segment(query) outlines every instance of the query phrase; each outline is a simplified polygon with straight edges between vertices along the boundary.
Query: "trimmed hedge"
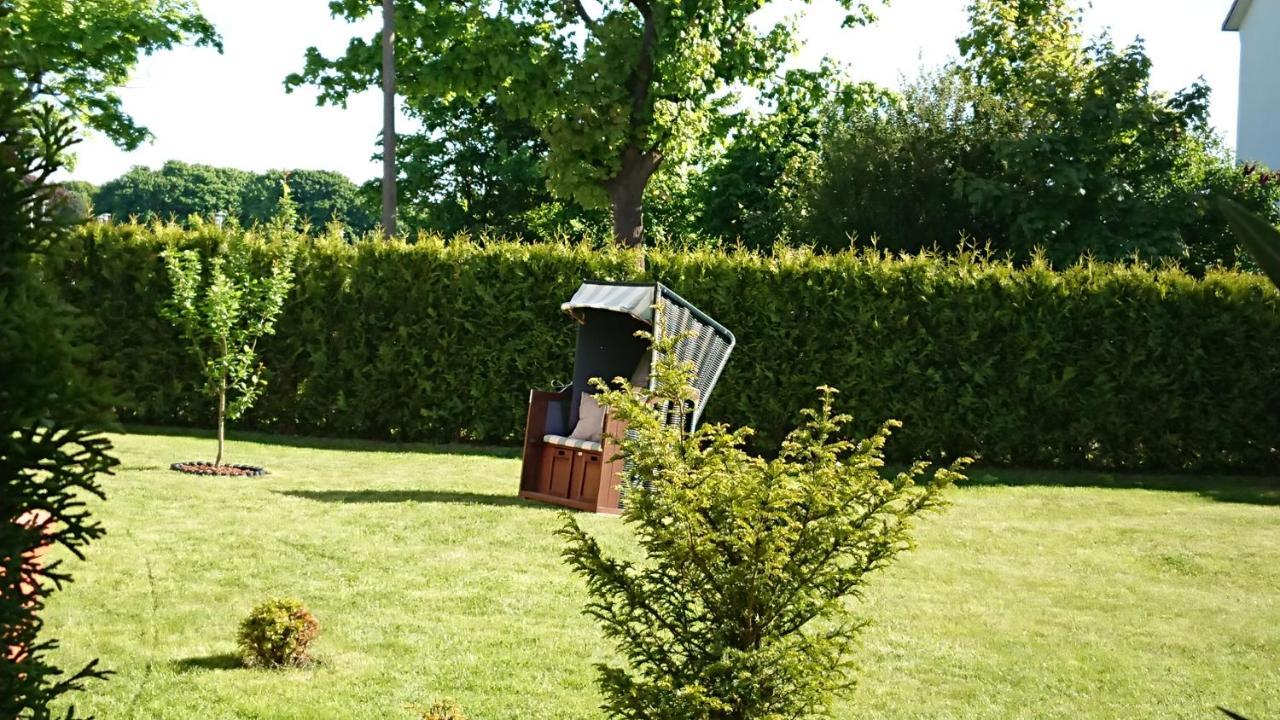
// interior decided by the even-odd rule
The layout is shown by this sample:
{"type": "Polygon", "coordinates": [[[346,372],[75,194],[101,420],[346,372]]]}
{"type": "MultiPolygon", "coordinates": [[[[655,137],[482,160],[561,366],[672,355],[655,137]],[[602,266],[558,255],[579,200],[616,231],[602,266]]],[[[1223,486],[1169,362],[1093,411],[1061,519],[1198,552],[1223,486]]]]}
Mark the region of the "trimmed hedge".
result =
{"type": "MultiPolygon", "coordinates": [[[[789,250],[770,256],[741,252],[652,250],[645,275],[666,283],[734,331],[740,342],[708,406],[707,420],[755,426],[762,447],[776,443],[822,384],[836,385],[864,431],[890,416],[906,423],[890,447],[895,456],[975,454],[988,463],[1107,468],[1277,470],[1276,438],[1280,437],[1280,296],[1262,277],[1218,271],[1198,280],[1176,270],[1087,262],[1057,273],[1039,264],[1020,268],[971,256],[894,258],[871,252],[824,255],[789,250]]],[[[426,238],[414,245],[367,240],[352,244],[323,237],[310,239],[298,256],[297,284],[275,336],[263,342],[270,387],[241,425],[286,433],[425,441],[514,442],[522,435],[528,391],[571,376],[574,324],[557,309],[583,279],[636,280],[633,255],[581,245],[492,243],[426,238]]],[[[151,423],[210,425],[213,410],[191,391],[198,374],[156,309],[168,290],[158,254],[168,244],[208,245],[220,230],[91,225],[81,233],[82,247],[62,270],[70,300],[96,320],[101,358],[126,394],[124,418],[151,423]]]]}

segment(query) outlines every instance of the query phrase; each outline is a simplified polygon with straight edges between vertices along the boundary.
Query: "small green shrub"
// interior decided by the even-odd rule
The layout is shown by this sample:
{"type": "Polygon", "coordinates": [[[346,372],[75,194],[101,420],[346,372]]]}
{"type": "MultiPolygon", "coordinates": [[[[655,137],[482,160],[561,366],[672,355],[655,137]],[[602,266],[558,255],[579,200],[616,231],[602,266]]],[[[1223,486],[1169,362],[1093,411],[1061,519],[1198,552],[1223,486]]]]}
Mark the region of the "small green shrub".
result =
{"type": "Polygon", "coordinates": [[[319,624],[313,614],[298,600],[290,598],[273,598],[255,607],[240,626],[238,642],[244,662],[251,667],[301,667],[310,663],[309,647],[319,633],[319,624]]]}
{"type": "Polygon", "coordinates": [[[452,701],[444,700],[446,701],[435,701],[429,707],[423,708],[416,708],[416,711],[421,713],[420,720],[468,720],[468,716],[464,713],[459,705],[452,701]]]}
{"type": "Polygon", "coordinates": [[[689,434],[666,423],[656,407],[678,406],[689,395],[689,368],[681,368],[670,348],[659,347],[661,360],[654,371],[658,391],[615,389],[599,396],[630,429],[619,441],[626,466],[623,519],[633,530],[645,557],[639,563],[607,555],[571,514],[565,514],[566,561],[585,580],[590,598],[585,612],[597,620],[625,659],[625,664],[597,666],[606,715],[623,719],[696,718],[707,720],[771,720],[825,716],[835,692],[849,685],[850,658],[856,635],[865,623],[853,616],[846,600],[861,597],[867,578],[912,545],[911,518],[941,505],[941,493],[956,480],[967,459],[935,472],[922,484],[928,465],[920,461],[898,474],[884,473],[883,446],[896,422],[888,422],[873,436],[856,442],[841,438],[849,417],[833,413],[833,389],[823,388],[821,408],[805,412],[807,420],[787,436],[775,458],[767,460],[747,453],[742,447],[751,430],[708,424],[689,434]]]}

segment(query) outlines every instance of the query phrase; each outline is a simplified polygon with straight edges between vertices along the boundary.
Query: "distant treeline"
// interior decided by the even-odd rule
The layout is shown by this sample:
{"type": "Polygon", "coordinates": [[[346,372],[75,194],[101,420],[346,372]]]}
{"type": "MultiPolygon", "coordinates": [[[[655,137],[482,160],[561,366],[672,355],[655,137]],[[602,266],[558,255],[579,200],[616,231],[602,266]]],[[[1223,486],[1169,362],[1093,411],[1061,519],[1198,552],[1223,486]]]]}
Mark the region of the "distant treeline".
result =
{"type": "Polygon", "coordinates": [[[273,215],[282,191],[282,182],[287,181],[292,196],[299,207],[300,220],[318,228],[336,220],[351,232],[362,233],[376,227],[376,214],[361,200],[359,186],[338,172],[313,170],[275,170],[263,173],[170,161],[157,170],[139,166],[97,187],[85,182],[65,183],[75,213],[86,217],[107,214],[119,222],[134,217],[144,221],[159,219],[184,221],[193,215],[212,219],[220,214],[245,226],[268,221],[273,215]]]}

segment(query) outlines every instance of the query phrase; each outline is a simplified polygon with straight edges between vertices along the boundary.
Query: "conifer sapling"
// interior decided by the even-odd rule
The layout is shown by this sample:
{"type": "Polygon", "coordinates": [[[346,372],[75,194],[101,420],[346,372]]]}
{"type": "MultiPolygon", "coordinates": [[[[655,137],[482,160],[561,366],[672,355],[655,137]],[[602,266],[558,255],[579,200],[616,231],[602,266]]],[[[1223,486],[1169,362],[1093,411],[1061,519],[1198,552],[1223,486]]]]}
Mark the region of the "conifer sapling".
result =
{"type": "Polygon", "coordinates": [[[884,470],[883,448],[896,420],[864,440],[842,439],[850,417],[834,413],[835,390],[821,387],[819,408],[806,411],[804,422],[789,434],[773,460],[749,454],[743,444],[752,431],[708,424],[691,433],[664,421],[668,410],[691,399],[692,367],[675,360],[674,338],[657,342],[656,390],[630,387],[619,378],[611,388],[601,383],[600,401],[628,423],[630,432],[618,439],[628,466],[623,485],[623,521],[633,529],[644,558],[635,562],[610,555],[568,514],[560,534],[567,542],[566,561],[586,581],[590,600],[585,610],[616,645],[625,662],[597,666],[605,710],[612,719],[701,718],[708,720],[762,720],[826,715],[835,692],[851,684],[850,664],[853,641],[864,623],[852,615],[848,600],[860,598],[872,572],[883,568],[912,544],[912,518],[942,504],[942,492],[960,477],[967,458],[930,474],[924,461],[896,474],[884,470]]]}

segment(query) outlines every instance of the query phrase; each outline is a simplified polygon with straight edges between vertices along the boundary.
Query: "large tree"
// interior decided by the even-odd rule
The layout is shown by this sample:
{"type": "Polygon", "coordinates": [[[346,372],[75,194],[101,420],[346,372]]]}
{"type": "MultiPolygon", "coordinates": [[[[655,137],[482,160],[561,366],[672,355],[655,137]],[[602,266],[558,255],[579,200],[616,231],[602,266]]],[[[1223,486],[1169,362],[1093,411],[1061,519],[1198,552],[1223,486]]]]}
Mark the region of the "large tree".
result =
{"type": "MultiPolygon", "coordinates": [[[[551,191],[589,207],[609,207],[616,241],[633,246],[643,244],[643,203],[650,178],[665,164],[677,163],[713,129],[715,117],[732,104],[734,87],[759,84],[773,74],[794,48],[793,26],[786,22],[755,24],[749,18],[769,0],[604,0],[587,4],[580,0],[510,0],[506,2],[404,0],[396,5],[398,91],[409,109],[443,98],[475,103],[491,100],[508,117],[527,119],[548,145],[544,166],[551,191]]],[[[331,58],[309,48],[302,72],[286,78],[287,88],[310,82],[320,89],[319,102],[342,104],[352,94],[379,84],[379,38],[354,38],[343,55],[331,58]]],[[[380,6],[373,0],[335,0],[329,4],[334,14],[353,21],[367,17],[380,6]]],[[[864,23],[872,17],[866,0],[841,0],[848,24],[864,23]]]]}
{"type": "Polygon", "coordinates": [[[538,132],[526,119],[509,118],[490,97],[476,102],[452,100],[423,101],[413,112],[427,130],[400,136],[398,164],[403,177],[398,184],[402,215],[413,228],[447,233],[468,232],[528,233],[529,213],[556,202],[546,187],[541,165],[548,148],[538,132]]]}
{"type": "Polygon", "coordinates": [[[1014,122],[993,145],[995,162],[990,171],[961,173],[957,189],[976,211],[1009,227],[1008,245],[1020,255],[1042,245],[1054,259],[1068,261],[1096,249],[1111,257],[1177,255],[1183,246],[1179,228],[1194,211],[1194,205],[1168,181],[1178,168],[1187,135],[1207,135],[1209,88],[1201,82],[1170,95],[1153,90],[1150,80],[1151,64],[1140,40],[1119,48],[1106,35],[1087,42],[1081,31],[1081,14],[1069,0],[974,0],[970,6],[970,33],[959,40],[962,72],[997,100],[999,111],[1014,122]]]}
{"type": "Polygon", "coordinates": [[[240,218],[243,225],[264,224],[276,218],[281,203],[284,185],[288,185],[292,201],[297,205],[298,221],[318,229],[335,220],[353,233],[361,234],[373,229],[377,221],[376,214],[365,204],[359,187],[343,174],[334,171],[312,170],[298,170],[286,171],[274,170],[252,176],[244,186],[239,199],[240,218]]]}
{"type": "Polygon", "coordinates": [[[150,137],[150,131],[136,123],[124,110],[115,88],[126,84],[141,55],[148,55],[186,42],[221,48],[221,42],[212,25],[200,13],[192,0],[2,0],[9,11],[0,16],[0,30],[21,39],[14,53],[15,71],[30,83],[37,93],[53,100],[68,116],[102,133],[125,150],[135,149],[150,137]]]}
{"type": "Polygon", "coordinates": [[[694,203],[701,232],[756,248],[769,248],[779,241],[808,240],[793,233],[806,217],[806,208],[799,202],[802,191],[813,183],[812,175],[818,165],[821,140],[827,127],[846,123],[851,115],[865,114],[864,108],[884,98],[888,93],[868,83],[852,83],[835,64],[825,63],[817,70],[790,69],[762,94],[765,112],[748,111],[735,127],[725,151],[707,165],[694,184],[694,203]]]}
{"type": "Polygon", "coordinates": [[[1069,0],[978,0],[970,4],[970,31],[959,41],[963,56],[935,71],[926,72],[900,92],[848,114],[823,110],[826,123],[810,182],[787,212],[797,238],[829,249],[847,246],[852,236],[898,252],[937,247],[945,252],[975,241],[1024,261],[1040,250],[1054,263],[1069,264],[1086,255],[1113,261],[1138,256],[1179,261],[1192,270],[1218,263],[1233,265],[1245,261],[1221,214],[1197,207],[1197,197],[1224,194],[1277,221],[1280,191],[1264,171],[1241,172],[1206,123],[1208,91],[1201,83],[1169,95],[1150,87],[1150,62],[1139,41],[1120,47],[1104,36],[1089,40],[1082,33],[1080,13],[1069,0]]]}

